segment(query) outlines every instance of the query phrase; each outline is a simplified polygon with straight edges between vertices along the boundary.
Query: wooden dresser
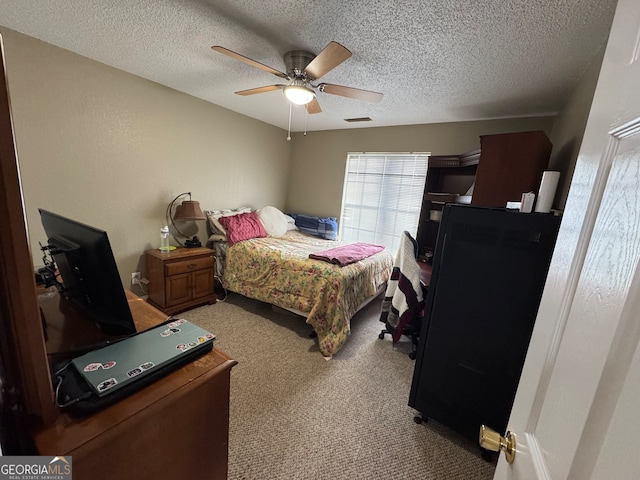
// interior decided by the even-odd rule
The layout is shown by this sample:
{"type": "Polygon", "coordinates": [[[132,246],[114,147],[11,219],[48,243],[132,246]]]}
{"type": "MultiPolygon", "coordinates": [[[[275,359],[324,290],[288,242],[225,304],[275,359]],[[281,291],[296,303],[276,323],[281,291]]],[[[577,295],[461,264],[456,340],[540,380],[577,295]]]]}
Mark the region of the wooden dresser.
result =
{"type": "MultiPolygon", "coordinates": [[[[77,418],[60,412],[54,423],[35,431],[33,436],[39,455],[73,456],[73,480],[100,480],[130,478],[140,479],[176,478],[226,479],[228,468],[229,394],[231,369],[237,363],[216,347],[212,351],[115,404],[86,418],[77,418]]],[[[134,294],[127,292],[129,303],[136,326],[139,331],[156,325],[166,319],[165,315],[134,294]]],[[[55,315],[65,316],[68,312],[63,310],[56,313],[57,299],[48,299],[43,305],[43,311],[51,332],[60,324],[55,315]]],[[[58,342],[52,339],[46,343],[48,348],[57,348],[58,342]]]]}
{"type": "Polygon", "coordinates": [[[149,281],[148,302],[169,315],[208,303],[212,304],[216,302],[216,298],[214,290],[215,264],[215,251],[205,247],[197,248],[179,248],[168,253],[161,253],[158,249],[146,250],[146,259],[147,277],[149,281]]]}

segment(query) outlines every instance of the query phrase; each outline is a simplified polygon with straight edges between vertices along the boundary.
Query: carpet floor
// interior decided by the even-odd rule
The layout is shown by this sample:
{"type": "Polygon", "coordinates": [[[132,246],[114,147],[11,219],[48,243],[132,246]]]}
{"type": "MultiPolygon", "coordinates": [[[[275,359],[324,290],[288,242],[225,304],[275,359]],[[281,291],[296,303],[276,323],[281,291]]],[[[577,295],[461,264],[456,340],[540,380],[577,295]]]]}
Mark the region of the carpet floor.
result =
{"type": "Polygon", "coordinates": [[[434,421],[417,424],[412,420],[416,412],[407,405],[414,364],[408,356],[410,341],[404,338],[394,346],[388,336],[382,341],[378,337],[383,324],[378,321],[381,305],[381,296],[352,318],[349,342],[330,360],[325,360],[318,350],[316,340],[309,337],[312,328],[300,317],[230,292],[226,300],[178,314],[217,335],[215,346],[239,362],[231,374],[229,461],[229,480],[287,479],[366,479],[481,480],[493,478],[495,465],[482,459],[477,443],[467,440],[434,421]]]}

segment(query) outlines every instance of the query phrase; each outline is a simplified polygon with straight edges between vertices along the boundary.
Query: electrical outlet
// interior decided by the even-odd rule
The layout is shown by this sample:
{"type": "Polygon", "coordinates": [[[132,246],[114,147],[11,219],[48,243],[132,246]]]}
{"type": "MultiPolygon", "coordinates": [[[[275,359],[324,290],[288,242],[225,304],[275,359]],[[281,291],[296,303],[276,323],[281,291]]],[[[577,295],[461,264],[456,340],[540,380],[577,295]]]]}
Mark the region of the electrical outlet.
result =
{"type": "Polygon", "coordinates": [[[134,285],[139,285],[141,281],[141,277],[140,272],[133,272],[131,275],[131,284],[134,285]]]}

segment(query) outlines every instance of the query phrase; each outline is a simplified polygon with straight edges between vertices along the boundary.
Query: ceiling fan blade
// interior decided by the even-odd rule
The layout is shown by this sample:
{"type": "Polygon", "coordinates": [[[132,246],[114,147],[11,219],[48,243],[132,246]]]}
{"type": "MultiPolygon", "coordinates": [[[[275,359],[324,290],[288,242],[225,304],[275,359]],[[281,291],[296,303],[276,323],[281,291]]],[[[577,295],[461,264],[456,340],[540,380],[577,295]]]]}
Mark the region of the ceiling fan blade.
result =
{"type": "Polygon", "coordinates": [[[308,77],[315,80],[321,77],[350,57],[352,53],[339,43],[332,41],[310,62],[304,70],[308,77]]]}
{"type": "Polygon", "coordinates": [[[342,96],[375,103],[379,102],[383,98],[383,94],[381,93],[332,84],[320,83],[317,88],[322,92],[330,94],[342,96]]]}
{"type": "Polygon", "coordinates": [[[312,101],[305,105],[308,114],[312,114],[321,113],[321,108],[317,100],[318,99],[314,97],[312,101]]]}
{"type": "Polygon", "coordinates": [[[238,95],[246,96],[256,94],[263,93],[284,88],[286,85],[270,85],[268,86],[259,87],[235,92],[238,95]]]}
{"type": "Polygon", "coordinates": [[[273,68],[256,61],[237,53],[225,48],[221,46],[211,46],[212,50],[223,54],[235,59],[243,62],[249,65],[263,70],[282,78],[289,79],[288,75],[273,68]]]}

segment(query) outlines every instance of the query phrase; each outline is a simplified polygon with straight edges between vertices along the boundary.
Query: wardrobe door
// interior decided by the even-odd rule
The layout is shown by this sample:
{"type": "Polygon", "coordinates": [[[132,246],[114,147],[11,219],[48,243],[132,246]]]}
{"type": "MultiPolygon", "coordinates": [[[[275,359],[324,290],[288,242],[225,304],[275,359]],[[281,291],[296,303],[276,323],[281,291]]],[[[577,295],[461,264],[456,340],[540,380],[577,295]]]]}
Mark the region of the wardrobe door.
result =
{"type": "Polygon", "coordinates": [[[480,137],[481,150],[471,204],[481,206],[487,206],[505,208],[508,201],[520,201],[522,193],[531,192],[538,193],[543,173],[548,166],[552,145],[543,131],[532,131],[492,135],[485,135],[480,137]]]}

